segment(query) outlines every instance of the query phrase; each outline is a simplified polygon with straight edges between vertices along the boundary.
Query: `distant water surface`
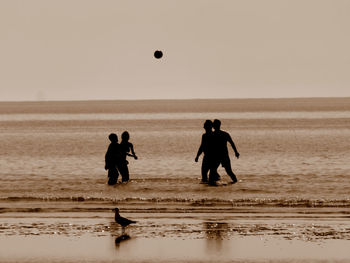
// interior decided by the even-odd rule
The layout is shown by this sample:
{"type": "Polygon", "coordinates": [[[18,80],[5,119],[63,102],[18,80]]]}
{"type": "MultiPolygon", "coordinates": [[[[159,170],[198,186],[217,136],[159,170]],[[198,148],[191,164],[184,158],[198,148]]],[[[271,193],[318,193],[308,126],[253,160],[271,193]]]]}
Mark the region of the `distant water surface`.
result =
{"type": "MultiPolygon", "coordinates": [[[[225,100],[150,101],[108,101],[82,102],[0,103],[0,199],[3,203],[16,202],[55,200],[66,201],[86,200],[107,202],[130,201],[154,202],[165,201],[170,202],[213,203],[228,202],[234,205],[265,206],[287,206],[350,207],[350,98],[325,99],[225,100]],[[194,160],[203,132],[203,121],[216,118],[222,119],[222,129],[230,133],[241,155],[240,159],[235,159],[231,150],[231,160],[234,171],[240,181],[235,185],[212,187],[200,184],[200,162],[195,164],[194,160]],[[129,160],[131,182],[126,185],[106,186],[107,175],[104,169],[104,155],[108,145],[108,134],[114,132],[119,135],[128,129],[139,160],[129,160]]],[[[230,181],[221,167],[219,171],[223,182],[230,181]]]]}

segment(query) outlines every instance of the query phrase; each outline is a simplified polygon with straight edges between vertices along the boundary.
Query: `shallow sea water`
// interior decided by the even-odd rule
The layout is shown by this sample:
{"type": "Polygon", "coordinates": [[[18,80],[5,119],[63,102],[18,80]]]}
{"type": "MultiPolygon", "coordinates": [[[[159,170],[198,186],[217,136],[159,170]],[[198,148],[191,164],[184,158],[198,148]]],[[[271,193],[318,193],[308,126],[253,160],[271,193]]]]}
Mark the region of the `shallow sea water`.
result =
{"type": "MultiPolygon", "coordinates": [[[[31,199],[72,199],[76,198],[109,200],[142,199],[200,200],[205,199],[230,200],[247,199],[260,202],[265,199],[276,199],[286,202],[298,199],[323,202],[327,206],[337,199],[349,204],[350,179],[350,99],[291,99],[286,101],[282,100],[245,100],[170,101],[167,108],[162,102],[129,102],[135,107],[119,106],[128,102],[102,102],[18,103],[1,103],[0,108],[0,200],[13,199],[24,200],[31,199]],[[203,121],[208,118],[218,118],[222,120],[222,129],[230,133],[241,155],[240,159],[235,159],[231,151],[232,168],[241,182],[233,187],[222,187],[218,190],[199,185],[200,171],[200,162],[195,164],[194,159],[200,143],[203,121]],[[119,135],[125,130],[129,130],[139,160],[129,159],[131,184],[108,188],[104,166],[104,155],[108,145],[108,134],[113,131],[119,135]]],[[[224,182],[230,181],[221,167],[219,171],[224,182]]]]}

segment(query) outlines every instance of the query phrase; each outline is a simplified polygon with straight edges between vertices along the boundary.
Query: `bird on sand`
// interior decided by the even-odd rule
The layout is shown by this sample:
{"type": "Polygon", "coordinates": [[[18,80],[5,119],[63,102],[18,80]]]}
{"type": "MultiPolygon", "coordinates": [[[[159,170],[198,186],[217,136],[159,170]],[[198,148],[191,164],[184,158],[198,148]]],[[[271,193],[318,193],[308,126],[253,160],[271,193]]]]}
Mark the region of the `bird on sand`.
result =
{"type": "Polygon", "coordinates": [[[122,226],[123,229],[130,224],[135,223],[136,223],[136,221],[130,220],[126,218],[120,216],[119,211],[119,209],[117,208],[111,210],[114,211],[115,211],[115,219],[116,223],[117,223],[122,226]]]}

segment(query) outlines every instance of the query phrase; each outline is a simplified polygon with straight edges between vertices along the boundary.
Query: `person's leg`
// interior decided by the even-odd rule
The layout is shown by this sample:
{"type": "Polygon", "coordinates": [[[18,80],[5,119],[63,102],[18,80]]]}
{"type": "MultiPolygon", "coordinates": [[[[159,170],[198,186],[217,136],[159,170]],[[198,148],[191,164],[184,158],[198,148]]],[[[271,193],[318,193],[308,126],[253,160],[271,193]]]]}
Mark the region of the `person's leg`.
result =
{"type": "Polygon", "coordinates": [[[128,182],[129,180],[129,173],[128,166],[129,165],[125,164],[124,171],[124,177],[122,178],[122,182],[128,182]]]}
{"type": "Polygon", "coordinates": [[[209,163],[206,157],[204,155],[202,162],[201,170],[202,178],[202,182],[204,183],[208,182],[208,173],[210,168],[209,163]]]}
{"type": "Polygon", "coordinates": [[[118,168],[120,173],[122,177],[122,182],[127,182],[129,179],[129,173],[128,169],[127,162],[125,159],[125,161],[121,161],[119,165],[118,163],[118,168]]]}
{"type": "Polygon", "coordinates": [[[218,168],[220,164],[220,160],[215,158],[211,161],[210,168],[209,181],[211,184],[215,184],[217,183],[215,182],[220,180],[220,176],[217,171],[218,168]]]}
{"type": "Polygon", "coordinates": [[[230,159],[227,155],[227,157],[225,157],[223,162],[222,164],[225,169],[226,173],[229,175],[233,182],[234,183],[238,182],[237,181],[237,178],[235,174],[233,172],[231,166],[230,159]]]}
{"type": "Polygon", "coordinates": [[[109,185],[113,185],[117,183],[118,178],[119,174],[117,168],[115,167],[110,167],[112,168],[108,169],[108,179],[109,177],[108,183],[109,185]]]}
{"type": "Polygon", "coordinates": [[[213,168],[211,170],[210,168],[209,179],[209,184],[216,184],[216,182],[220,180],[220,176],[217,171],[217,169],[213,168]]]}

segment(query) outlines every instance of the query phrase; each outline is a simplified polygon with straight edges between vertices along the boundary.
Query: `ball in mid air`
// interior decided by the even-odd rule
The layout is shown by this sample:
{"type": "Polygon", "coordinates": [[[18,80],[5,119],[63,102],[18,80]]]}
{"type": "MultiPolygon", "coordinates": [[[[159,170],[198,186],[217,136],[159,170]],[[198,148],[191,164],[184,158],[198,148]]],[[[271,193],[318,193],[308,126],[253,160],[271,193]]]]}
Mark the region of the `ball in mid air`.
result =
{"type": "Polygon", "coordinates": [[[158,59],[162,58],[163,54],[163,52],[159,50],[156,50],[154,53],[154,57],[158,59]]]}

